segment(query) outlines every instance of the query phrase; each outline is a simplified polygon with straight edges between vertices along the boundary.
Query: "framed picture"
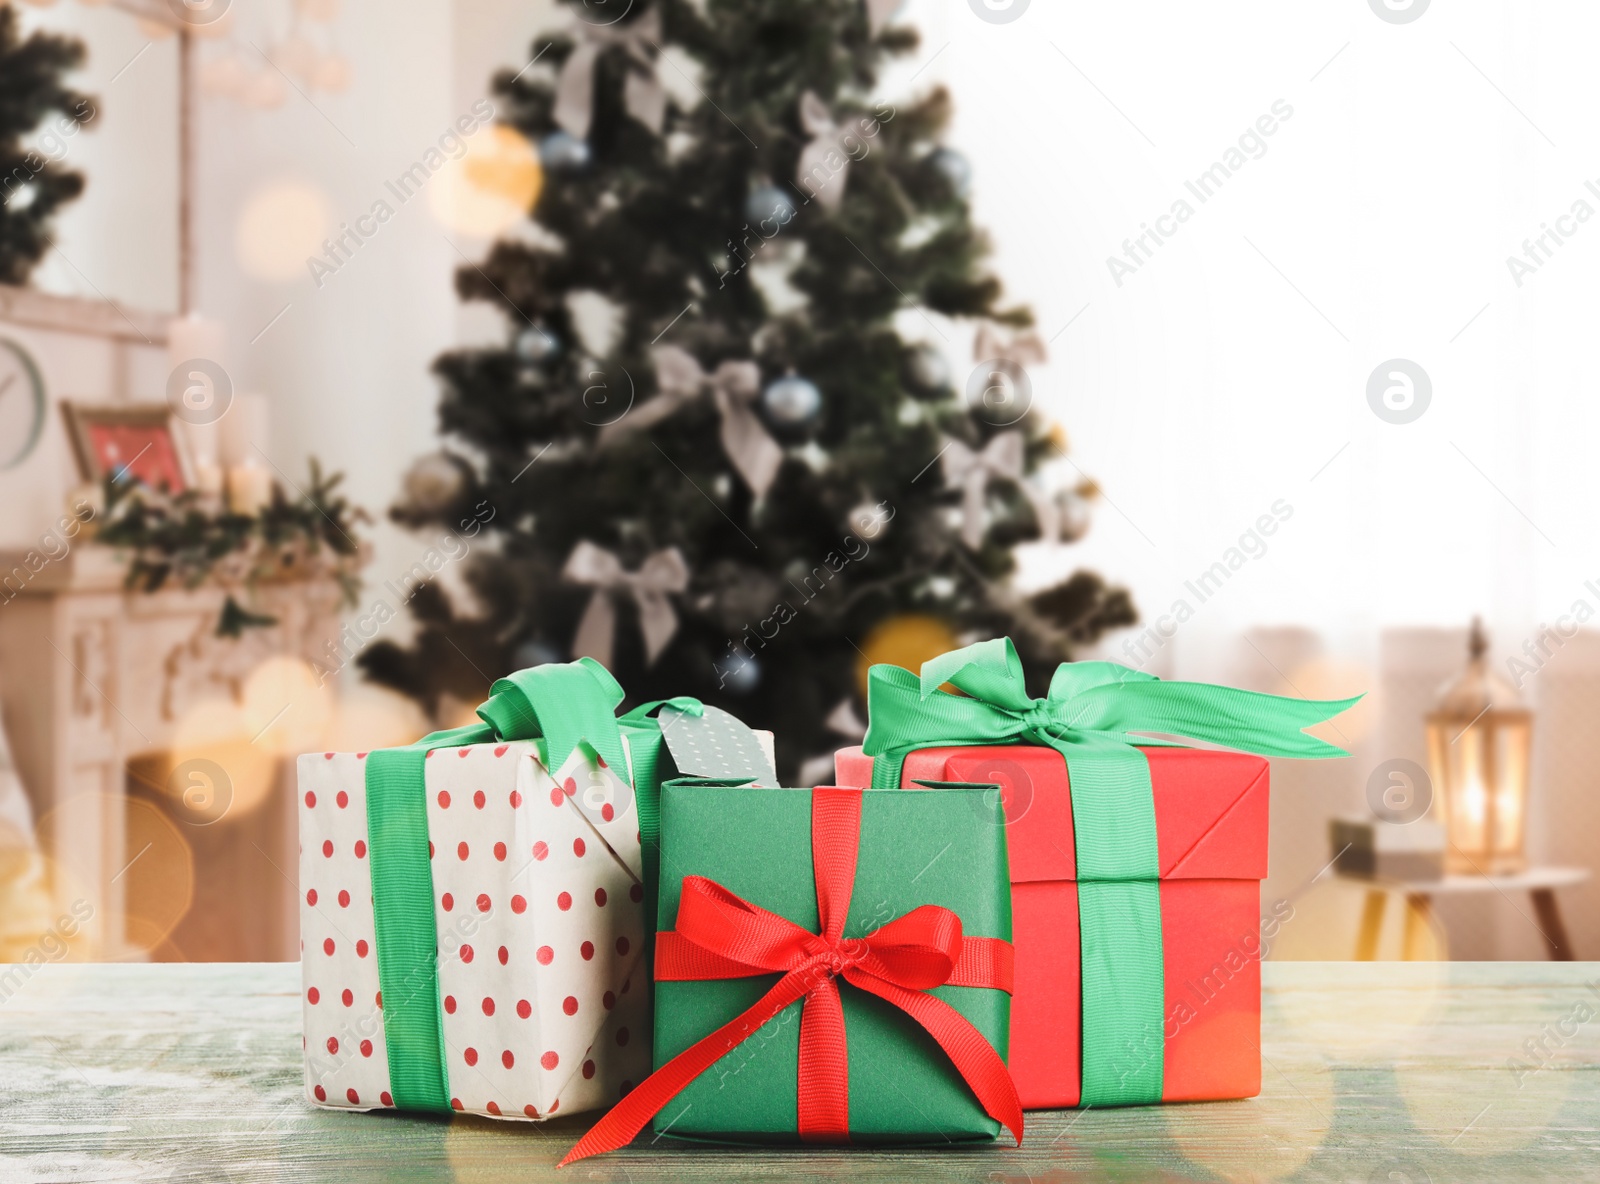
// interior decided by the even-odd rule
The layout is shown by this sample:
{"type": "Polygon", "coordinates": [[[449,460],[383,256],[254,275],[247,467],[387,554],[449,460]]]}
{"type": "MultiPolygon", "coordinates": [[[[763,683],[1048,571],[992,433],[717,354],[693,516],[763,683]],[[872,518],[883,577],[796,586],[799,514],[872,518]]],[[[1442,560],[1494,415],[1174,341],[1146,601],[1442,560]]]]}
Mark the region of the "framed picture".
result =
{"type": "Polygon", "coordinates": [[[193,482],[192,470],[179,433],[175,430],[170,409],[166,403],[87,405],[66,400],[61,404],[83,480],[98,483],[110,474],[175,494],[188,490],[193,482]]]}

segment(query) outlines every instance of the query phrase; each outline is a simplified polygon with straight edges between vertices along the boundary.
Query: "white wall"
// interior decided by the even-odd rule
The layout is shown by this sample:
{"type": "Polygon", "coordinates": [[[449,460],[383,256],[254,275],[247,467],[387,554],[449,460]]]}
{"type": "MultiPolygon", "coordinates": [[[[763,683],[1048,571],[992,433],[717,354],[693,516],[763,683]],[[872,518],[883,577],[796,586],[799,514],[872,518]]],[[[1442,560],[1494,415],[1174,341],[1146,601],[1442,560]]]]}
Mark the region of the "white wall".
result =
{"type": "Polygon", "coordinates": [[[906,15],[924,29],[926,68],[916,82],[949,81],[957,95],[953,142],[974,161],[976,215],[996,239],[998,269],[1012,292],[1035,305],[1046,338],[1079,314],[1035,384],[1072,432],[1079,464],[1103,482],[1109,499],[1078,558],[1131,582],[1146,610],[1165,607],[1277,498],[1295,507],[1294,520],[1201,617],[1217,628],[1264,621],[1308,621],[1369,634],[1379,624],[1460,624],[1477,611],[1516,631],[1569,603],[1596,568],[1586,458],[1596,372],[1583,329],[1600,309],[1592,281],[1600,233],[1585,225],[1543,270],[1515,286],[1504,259],[1579,197],[1600,208],[1583,179],[1600,176],[1600,136],[1587,117],[1590,70],[1584,50],[1600,31],[1600,11],[1572,0],[1533,6],[1475,0],[1431,6],[1414,24],[1390,25],[1357,0],[1337,5],[1033,5],[1013,24],[987,25],[964,3],[912,0],[906,15]],[[1380,361],[1399,356],[1420,362],[1434,382],[1431,410],[1410,426],[1384,423],[1366,406],[1365,381],[1380,361]],[[1265,147],[1204,206],[1184,189],[1280,98],[1294,109],[1265,147]],[[1197,212],[1140,270],[1117,285],[1105,261],[1182,196],[1197,212]]]}

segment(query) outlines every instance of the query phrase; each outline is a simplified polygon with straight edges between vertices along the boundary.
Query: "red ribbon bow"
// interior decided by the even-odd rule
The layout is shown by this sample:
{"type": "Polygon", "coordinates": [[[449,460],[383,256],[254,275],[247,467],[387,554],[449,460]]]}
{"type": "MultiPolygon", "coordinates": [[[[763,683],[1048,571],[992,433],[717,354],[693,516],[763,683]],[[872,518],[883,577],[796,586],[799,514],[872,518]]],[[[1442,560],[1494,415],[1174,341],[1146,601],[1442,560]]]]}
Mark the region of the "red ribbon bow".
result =
{"type": "Polygon", "coordinates": [[[684,877],[675,931],[657,934],[656,981],[682,981],[747,977],[781,971],[783,977],[747,1011],[676,1056],[632,1091],[580,1140],[559,1166],[626,1145],[660,1109],[698,1076],[795,1001],[803,998],[798,1083],[798,1128],[803,1140],[830,1143],[849,1141],[847,1043],[837,977],[900,1008],[931,1034],[990,1116],[1011,1130],[1020,1146],[1023,1126],[1020,1102],[1004,1062],[982,1034],[955,1009],[927,991],[944,984],[1012,990],[1014,949],[1002,939],[963,936],[959,915],[941,906],[923,905],[861,938],[842,938],[855,878],[861,813],[861,789],[817,788],[812,792],[812,847],[821,933],[812,933],[700,876],[684,877]]]}

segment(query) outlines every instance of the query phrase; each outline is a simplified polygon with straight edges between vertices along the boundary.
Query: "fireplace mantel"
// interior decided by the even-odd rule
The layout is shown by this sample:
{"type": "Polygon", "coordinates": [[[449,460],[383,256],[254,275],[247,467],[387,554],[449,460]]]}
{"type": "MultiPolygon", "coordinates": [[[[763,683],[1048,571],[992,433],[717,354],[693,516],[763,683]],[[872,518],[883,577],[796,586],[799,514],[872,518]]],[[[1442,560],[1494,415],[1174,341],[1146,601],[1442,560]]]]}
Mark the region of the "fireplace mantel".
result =
{"type": "MultiPolygon", "coordinates": [[[[246,678],[266,658],[282,655],[324,660],[339,631],[340,589],[332,579],[313,579],[261,585],[252,605],[278,620],[275,625],[249,629],[238,639],[214,636],[226,592],[214,586],[132,593],[123,587],[124,566],[110,549],[87,542],[42,567],[21,593],[0,592],[0,699],[16,763],[36,816],[53,820],[44,830],[60,905],[66,911],[82,896],[94,911],[85,929],[90,957],[140,957],[141,934],[129,932],[128,888],[140,851],[128,849],[129,761],[166,752],[188,707],[208,698],[238,701],[246,678]]],[[[244,862],[272,890],[252,895],[282,903],[271,915],[209,921],[202,940],[223,950],[172,950],[165,955],[264,959],[297,957],[293,884],[276,882],[296,866],[291,789],[280,782],[265,803],[245,818],[228,818],[206,827],[175,823],[198,863],[208,850],[239,875],[244,862]]],[[[190,912],[220,905],[202,898],[215,889],[215,878],[208,874],[190,912]]],[[[0,571],[10,572],[22,556],[0,552],[0,571]]]]}

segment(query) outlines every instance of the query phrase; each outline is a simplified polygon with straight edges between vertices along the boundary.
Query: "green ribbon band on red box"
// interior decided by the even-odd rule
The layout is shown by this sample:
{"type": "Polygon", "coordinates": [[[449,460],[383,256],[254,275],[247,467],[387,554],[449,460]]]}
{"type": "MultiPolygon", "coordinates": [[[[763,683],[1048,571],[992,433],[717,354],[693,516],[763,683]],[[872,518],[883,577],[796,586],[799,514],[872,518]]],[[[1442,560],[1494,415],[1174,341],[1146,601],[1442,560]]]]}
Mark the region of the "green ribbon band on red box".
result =
{"type": "MultiPolygon", "coordinates": [[[[430,750],[515,740],[539,740],[545,767],[554,773],[582,743],[617,771],[629,770],[621,737],[628,734],[634,792],[643,832],[647,813],[658,829],[659,727],[647,714],[661,704],[646,704],[620,719],[615,714],[625,694],[610,672],[587,656],[569,664],[547,664],[520,671],[493,683],[490,697],[476,712],[483,722],[433,733],[409,746],[373,751],[366,761],[367,810],[376,949],[391,1092],[398,1109],[451,1112],[443,1049],[437,961],[437,935],[428,842],[425,761],[430,750]]],[[[703,709],[697,700],[684,698],[670,701],[692,715],[703,709]]]]}
{"type": "Polygon", "coordinates": [[[953,650],[922,665],[920,677],[899,667],[877,664],[869,670],[869,722],[863,751],[874,758],[873,788],[898,788],[906,755],[921,748],[1031,743],[1057,749],[1068,764],[1075,839],[1081,950],[1082,1106],[1151,1104],[1162,1100],[1163,1057],[1138,1054],[1164,1031],[1164,974],[1156,823],[1149,765],[1139,747],[1171,743],[1134,733],[1157,733],[1208,742],[1261,755],[1317,759],[1349,754],[1302,731],[1352,706],[1362,696],[1330,701],[1295,699],[1201,683],[1171,682],[1109,662],[1062,663],[1042,700],[1027,695],[1020,658],[1008,637],[953,650]],[[939,690],[947,682],[964,694],[939,690]]]}

